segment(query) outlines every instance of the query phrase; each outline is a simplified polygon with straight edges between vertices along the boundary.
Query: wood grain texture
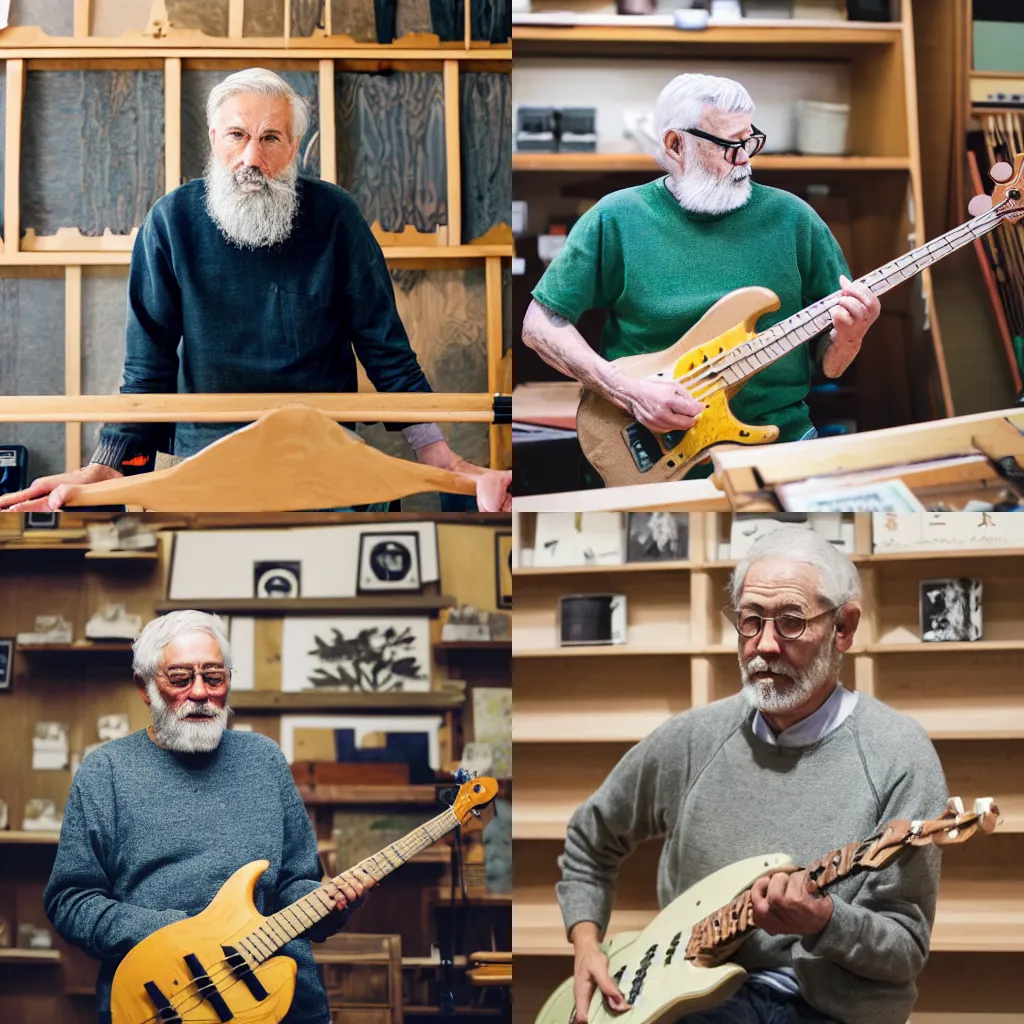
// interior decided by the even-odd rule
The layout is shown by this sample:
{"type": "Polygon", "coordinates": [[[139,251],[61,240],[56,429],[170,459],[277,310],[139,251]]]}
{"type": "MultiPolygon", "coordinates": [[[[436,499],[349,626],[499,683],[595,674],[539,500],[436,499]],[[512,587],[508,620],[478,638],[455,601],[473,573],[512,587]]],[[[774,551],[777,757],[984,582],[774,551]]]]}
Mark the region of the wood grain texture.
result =
{"type": "Polygon", "coordinates": [[[511,19],[511,0],[473,0],[470,10],[471,22],[471,38],[475,41],[488,41],[494,43],[506,43],[512,36],[511,19]]]}
{"type": "Polygon", "coordinates": [[[243,12],[243,37],[259,37],[282,38],[284,34],[284,9],[283,0],[245,0],[243,12]]]}
{"type": "Polygon", "coordinates": [[[429,33],[433,31],[432,27],[430,7],[430,0],[397,0],[395,34],[396,38],[400,38],[404,35],[418,33],[429,33]]]}
{"type": "Polygon", "coordinates": [[[345,35],[358,42],[372,43],[377,41],[377,27],[374,0],[331,0],[332,33],[336,35],[345,35]]]}
{"type": "MultiPolygon", "coordinates": [[[[206,103],[210,90],[227,76],[227,72],[215,71],[185,70],[182,74],[182,116],[181,120],[182,150],[181,174],[187,180],[204,176],[206,163],[211,153],[206,118],[206,103]]],[[[319,100],[318,77],[317,72],[281,71],[280,75],[310,103],[310,122],[299,148],[300,173],[312,177],[320,177],[319,137],[319,100]]]]}
{"type": "Polygon", "coordinates": [[[6,93],[7,86],[6,75],[6,62],[0,62],[0,241],[3,236],[3,219],[4,197],[6,182],[6,104],[7,100],[6,93]]]}
{"type": "Polygon", "coordinates": [[[290,25],[290,33],[292,37],[306,38],[312,36],[317,28],[323,28],[324,20],[324,6],[325,0],[291,0],[290,25]]]}
{"type": "MultiPolygon", "coordinates": [[[[62,395],[64,388],[64,282],[62,278],[26,278],[0,278],[0,395],[27,394],[62,395]]],[[[23,444],[29,449],[29,472],[32,477],[64,471],[64,426],[55,423],[31,424],[0,424],[0,444],[23,444]]]]}
{"type": "Polygon", "coordinates": [[[463,72],[460,76],[460,120],[462,187],[462,242],[467,243],[479,238],[497,224],[511,224],[511,82],[508,74],[463,72]]]}
{"type": "Polygon", "coordinates": [[[197,30],[214,37],[227,37],[229,29],[229,0],[165,0],[168,18],[171,28],[197,30]]]}
{"type": "Polygon", "coordinates": [[[353,194],[368,222],[378,221],[385,231],[400,231],[408,225],[426,234],[447,223],[446,175],[443,86],[441,74],[430,72],[397,72],[386,76],[341,72],[336,75],[335,98],[339,183],[353,194]]]}
{"type": "Polygon", "coordinates": [[[143,32],[149,24],[153,0],[92,0],[91,25],[91,35],[99,37],[117,37],[126,32],[143,32]]]}
{"type": "Polygon", "coordinates": [[[73,4],[68,0],[11,0],[8,24],[12,26],[34,26],[42,28],[48,35],[69,37],[73,36],[73,4]]]}
{"type": "Polygon", "coordinates": [[[27,74],[23,129],[21,201],[21,229],[34,228],[39,235],[52,235],[61,227],[77,227],[85,236],[99,236],[108,228],[115,234],[127,234],[141,223],[152,204],[164,193],[164,122],[162,73],[149,71],[32,71],[27,74]]]}
{"type": "Polygon", "coordinates": [[[441,41],[458,41],[464,39],[464,10],[462,0],[430,0],[432,31],[437,34],[441,41]]]}

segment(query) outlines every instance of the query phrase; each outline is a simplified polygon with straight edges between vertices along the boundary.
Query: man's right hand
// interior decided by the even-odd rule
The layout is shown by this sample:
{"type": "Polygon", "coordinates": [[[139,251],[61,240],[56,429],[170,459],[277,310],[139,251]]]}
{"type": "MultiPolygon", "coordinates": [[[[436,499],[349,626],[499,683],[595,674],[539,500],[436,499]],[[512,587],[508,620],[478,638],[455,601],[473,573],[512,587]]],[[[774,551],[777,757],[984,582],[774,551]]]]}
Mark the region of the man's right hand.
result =
{"type": "Polygon", "coordinates": [[[15,511],[55,511],[61,508],[70,495],[71,490],[74,486],[122,477],[122,473],[106,465],[91,463],[81,469],[66,473],[39,478],[28,487],[20,491],[5,495],[0,495],[0,509],[15,511]]]}
{"type": "Polygon", "coordinates": [[[626,410],[639,422],[655,432],[664,433],[676,430],[688,430],[695,424],[697,416],[705,410],[705,404],[696,400],[680,385],[673,381],[656,381],[648,379],[631,381],[623,397],[626,410]]]}
{"type": "Polygon", "coordinates": [[[589,1009],[595,990],[599,989],[604,996],[606,1005],[613,1011],[621,1012],[628,1009],[629,1005],[608,970],[608,959],[598,943],[595,925],[593,933],[576,934],[581,926],[591,922],[582,922],[572,931],[575,954],[574,975],[575,1024],[585,1024],[588,1018],[589,1009]]]}

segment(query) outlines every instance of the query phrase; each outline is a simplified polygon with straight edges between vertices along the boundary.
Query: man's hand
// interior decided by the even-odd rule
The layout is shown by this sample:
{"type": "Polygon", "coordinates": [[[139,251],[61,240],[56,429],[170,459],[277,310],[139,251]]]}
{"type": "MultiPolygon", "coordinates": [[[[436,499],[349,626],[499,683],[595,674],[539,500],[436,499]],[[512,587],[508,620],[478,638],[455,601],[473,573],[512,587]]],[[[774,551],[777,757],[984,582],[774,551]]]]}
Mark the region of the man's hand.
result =
{"type": "Polygon", "coordinates": [[[343,873],[340,877],[339,891],[336,901],[336,909],[340,911],[357,909],[364,903],[368,891],[377,884],[376,880],[363,869],[357,867],[343,873]]]}
{"type": "Polygon", "coordinates": [[[608,959],[600,947],[596,925],[591,922],[580,922],[573,928],[571,937],[574,947],[574,976],[575,1024],[586,1024],[591,1001],[596,990],[600,989],[610,1010],[621,1012],[628,1009],[629,1005],[608,970],[608,959]]]}
{"type": "Polygon", "coordinates": [[[806,935],[816,934],[826,927],[832,916],[833,904],[830,896],[811,895],[807,890],[807,874],[805,869],[791,873],[781,872],[758,879],[751,888],[751,901],[754,913],[754,924],[769,934],[806,935]]]}
{"type": "Polygon", "coordinates": [[[74,486],[122,477],[122,473],[110,467],[95,463],[91,463],[81,469],[61,474],[36,479],[28,488],[6,495],[0,495],[0,508],[15,511],[57,511],[67,501],[74,486]]]}
{"type": "Polygon", "coordinates": [[[833,329],[822,360],[822,367],[826,377],[838,378],[848,367],[859,352],[865,333],[881,312],[879,298],[863,283],[851,281],[842,274],[839,279],[842,291],[838,306],[831,310],[833,329]]]}
{"type": "Polygon", "coordinates": [[[506,512],[512,510],[512,496],[510,492],[512,481],[512,472],[486,469],[467,462],[452,451],[446,441],[441,440],[416,449],[417,459],[422,463],[462,474],[475,480],[477,505],[481,512],[506,512]]]}
{"type": "MultiPolygon", "coordinates": [[[[704,411],[705,404],[694,399],[680,384],[673,381],[648,380],[631,381],[625,390],[621,404],[636,420],[655,432],[662,433],[677,430],[687,430],[693,426],[698,415],[704,411]]],[[[614,400],[616,396],[608,395],[614,400]]]]}

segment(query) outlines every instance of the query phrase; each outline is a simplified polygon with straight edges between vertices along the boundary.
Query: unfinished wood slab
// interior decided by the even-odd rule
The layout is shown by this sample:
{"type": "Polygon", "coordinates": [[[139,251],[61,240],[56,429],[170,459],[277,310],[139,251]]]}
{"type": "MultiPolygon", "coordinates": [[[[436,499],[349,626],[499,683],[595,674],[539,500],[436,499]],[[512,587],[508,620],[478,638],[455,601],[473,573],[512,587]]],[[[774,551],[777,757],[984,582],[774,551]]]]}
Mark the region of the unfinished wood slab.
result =
{"type": "Polygon", "coordinates": [[[167,19],[171,29],[195,30],[214,37],[227,37],[229,33],[229,0],[158,0],[166,5],[167,19]]]}
{"type": "Polygon", "coordinates": [[[143,33],[150,23],[150,12],[153,5],[151,0],[92,0],[90,35],[97,37],[109,37],[113,38],[126,34],[135,35],[143,33]]]}
{"type": "Polygon", "coordinates": [[[10,6],[8,23],[10,27],[29,26],[40,27],[48,36],[69,37],[74,36],[74,5],[68,0],[15,0],[10,6]]]}
{"type": "Polygon", "coordinates": [[[374,0],[331,0],[332,31],[334,35],[346,36],[356,42],[363,43],[376,43],[378,39],[376,16],[374,0]]]}
{"type": "Polygon", "coordinates": [[[497,225],[511,225],[512,172],[511,165],[511,76],[505,73],[464,73],[459,76],[462,192],[462,242],[468,243],[480,238],[497,225]]]}
{"type": "Polygon", "coordinates": [[[212,511],[284,511],[342,507],[394,500],[421,492],[437,491],[475,495],[475,481],[469,477],[393,458],[378,452],[317,410],[299,406],[280,409],[214,443],[196,455],[171,468],[126,479],[105,481],[73,489],[68,505],[130,504],[157,511],[189,511],[201,508],[212,511]]]}

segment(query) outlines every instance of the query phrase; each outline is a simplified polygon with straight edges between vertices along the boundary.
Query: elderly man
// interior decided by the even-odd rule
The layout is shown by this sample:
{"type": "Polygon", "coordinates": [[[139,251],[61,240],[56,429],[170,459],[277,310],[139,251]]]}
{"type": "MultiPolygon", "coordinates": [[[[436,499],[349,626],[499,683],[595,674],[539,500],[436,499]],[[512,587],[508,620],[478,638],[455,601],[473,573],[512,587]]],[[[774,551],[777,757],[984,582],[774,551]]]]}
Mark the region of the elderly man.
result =
{"type": "MultiPolygon", "coordinates": [[[[596,985],[614,1010],[626,1007],[598,944],[607,926],[618,865],[644,838],[665,836],[657,884],[660,907],[712,872],[747,857],[780,850],[804,864],[851,841],[868,837],[886,820],[938,815],[947,801],[945,782],[935,750],[920,725],[864,693],[848,691],[839,681],[840,661],[852,644],[861,613],[859,578],[851,562],[812,530],[787,525],[760,540],[733,573],[728,617],[737,628],[742,693],[673,717],[625,755],[595,795],[575,811],[569,823],[558,896],[575,955],[576,1024],[584,1021],[596,985]]],[[[693,1024],[905,1024],[916,997],[915,979],[926,961],[938,887],[939,850],[921,847],[884,871],[847,878],[820,898],[806,894],[806,872],[775,874],[754,884],[754,932],[731,958],[751,972],[744,988],[720,1007],[683,1018],[693,1024]]]]}
{"type": "MultiPolygon", "coordinates": [[[[403,393],[431,391],[397,313],[389,272],[380,248],[354,200],[342,189],[328,183],[298,177],[297,152],[309,119],[306,102],[281,78],[269,70],[253,68],[230,75],[211,91],[206,108],[212,152],[205,175],[160,199],[146,217],[135,243],[129,277],[124,393],[355,392],[357,357],[378,391],[403,393]]],[[[60,508],[66,498],[66,485],[119,477],[124,466],[144,463],[164,440],[164,424],[106,426],[89,465],[76,472],[41,478],[25,490],[0,499],[0,507],[60,508]]],[[[421,462],[477,477],[477,504],[482,511],[509,510],[511,475],[471,466],[452,452],[436,424],[406,426],[404,433],[421,462]]],[[[169,451],[180,457],[189,456],[240,426],[223,423],[177,423],[169,451]]]]}
{"type": "MultiPolygon", "coordinates": [[[[522,339],[556,369],[602,395],[657,433],[689,429],[705,407],[674,381],[633,380],[608,362],[623,356],[664,350],[687,332],[715,302],[736,288],[756,285],[769,288],[781,299],[780,309],[760,319],[761,331],[841,287],[843,293],[827,343],[816,353],[826,377],[839,377],[855,358],[867,329],[880,313],[878,299],[865,285],[848,280],[849,270],[841,250],[825,224],[806,203],[790,193],[751,182],[750,159],[766,141],[750,121],[755,107],[745,87],[728,79],[686,73],[673,79],[660,94],[654,109],[654,127],[661,150],[657,160],[668,176],[606,195],[575,224],[562,250],[537,284],[523,324],[522,339]],[[589,308],[609,311],[598,355],[573,326],[589,308]]],[[[810,387],[812,356],[803,346],[748,380],[730,404],[739,419],[754,424],[776,424],[781,442],[815,437],[805,400],[810,387]]]]}
{"type": "MultiPolygon", "coordinates": [[[[270,862],[255,891],[256,909],[267,916],[318,888],[322,879],[316,838],[284,758],[275,743],[258,733],[225,731],[230,712],[227,704],[232,669],[230,648],[219,618],[196,611],[178,611],[149,622],[134,645],[134,679],[152,714],[152,726],[99,748],[84,759],[72,782],[53,871],[44,894],[45,911],[59,934],[102,962],[97,981],[99,1021],[109,1024],[111,982],[118,963],[136,944],[162,927],[202,912],[234,870],[256,859],[270,862]]],[[[281,951],[298,963],[297,983],[286,1024],[330,1024],[329,1004],[315,969],[308,937],[288,942],[281,951]]],[[[320,942],[339,929],[374,881],[361,872],[343,887],[335,910],[306,934],[320,942]]]]}

